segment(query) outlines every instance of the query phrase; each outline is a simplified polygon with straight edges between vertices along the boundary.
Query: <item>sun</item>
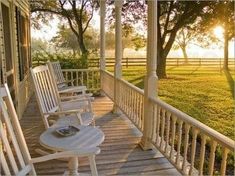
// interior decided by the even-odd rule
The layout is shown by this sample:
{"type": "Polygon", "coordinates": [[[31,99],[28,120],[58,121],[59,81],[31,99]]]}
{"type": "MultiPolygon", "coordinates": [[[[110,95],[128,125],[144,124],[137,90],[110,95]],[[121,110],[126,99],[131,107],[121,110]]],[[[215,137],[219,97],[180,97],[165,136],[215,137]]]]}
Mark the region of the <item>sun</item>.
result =
{"type": "Polygon", "coordinates": [[[222,26],[218,26],[216,27],[215,27],[213,31],[215,36],[219,39],[223,39],[224,37],[224,28],[222,26]]]}

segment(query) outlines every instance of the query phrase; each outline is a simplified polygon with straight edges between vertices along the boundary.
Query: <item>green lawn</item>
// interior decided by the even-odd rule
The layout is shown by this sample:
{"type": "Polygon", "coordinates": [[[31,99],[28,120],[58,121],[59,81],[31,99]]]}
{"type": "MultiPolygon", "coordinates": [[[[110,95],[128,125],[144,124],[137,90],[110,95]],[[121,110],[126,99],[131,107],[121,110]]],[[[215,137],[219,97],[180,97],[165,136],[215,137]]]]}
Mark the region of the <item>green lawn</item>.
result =
{"type": "MultiPolygon", "coordinates": [[[[235,109],[233,96],[232,93],[234,90],[234,70],[226,74],[217,70],[213,69],[209,70],[204,68],[198,68],[185,66],[183,67],[168,67],[167,69],[168,79],[159,80],[159,84],[158,86],[159,90],[158,94],[160,98],[175,107],[205,124],[231,138],[235,140],[234,129],[235,124],[234,119],[234,109],[235,109]]],[[[145,73],[145,67],[134,67],[130,68],[123,68],[123,77],[130,82],[141,88],[145,87],[143,81],[145,73]]]]}

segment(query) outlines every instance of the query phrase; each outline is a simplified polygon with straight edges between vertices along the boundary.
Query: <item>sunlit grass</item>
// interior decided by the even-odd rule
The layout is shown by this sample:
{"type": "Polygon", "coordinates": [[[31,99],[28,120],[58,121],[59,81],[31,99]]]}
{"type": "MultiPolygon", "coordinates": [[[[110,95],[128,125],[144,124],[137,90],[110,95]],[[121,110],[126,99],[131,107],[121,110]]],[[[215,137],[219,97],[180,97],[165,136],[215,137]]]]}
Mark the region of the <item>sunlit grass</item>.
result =
{"type": "MultiPolygon", "coordinates": [[[[190,67],[185,66],[183,67],[168,67],[167,69],[168,79],[163,79],[159,80],[158,86],[159,90],[158,94],[160,98],[173,106],[177,108],[196,119],[227,136],[235,140],[234,129],[235,124],[234,119],[234,108],[235,110],[234,100],[232,94],[232,83],[234,86],[234,78],[235,72],[234,70],[230,72],[230,79],[227,78],[225,73],[222,70],[221,72],[217,69],[213,69],[190,67]]],[[[123,77],[130,82],[139,87],[142,88],[145,86],[143,81],[145,73],[145,67],[133,67],[131,68],[123,68],[123,77]]]]}

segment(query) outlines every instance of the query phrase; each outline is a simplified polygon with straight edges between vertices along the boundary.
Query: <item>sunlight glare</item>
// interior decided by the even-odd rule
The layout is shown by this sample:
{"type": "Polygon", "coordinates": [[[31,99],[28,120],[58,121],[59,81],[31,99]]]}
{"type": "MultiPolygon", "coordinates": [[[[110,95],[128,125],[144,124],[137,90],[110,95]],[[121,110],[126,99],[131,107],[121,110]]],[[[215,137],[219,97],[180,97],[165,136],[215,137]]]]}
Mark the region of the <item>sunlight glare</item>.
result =
{"type": "Polygon", "coordinates": [[[217,38],[222,39],[223,39],[224,29],[222,26],[218,26],[214,28],[214,34],[217,38]]]}

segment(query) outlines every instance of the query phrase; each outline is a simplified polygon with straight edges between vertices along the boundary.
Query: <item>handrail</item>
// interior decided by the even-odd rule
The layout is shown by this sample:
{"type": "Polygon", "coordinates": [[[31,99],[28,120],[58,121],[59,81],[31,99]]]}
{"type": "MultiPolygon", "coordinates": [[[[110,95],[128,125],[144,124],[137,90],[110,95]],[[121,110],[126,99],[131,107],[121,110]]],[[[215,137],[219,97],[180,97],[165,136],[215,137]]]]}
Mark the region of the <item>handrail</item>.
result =
{"type": "Polygon", "coordinates": [[[143,95],[144,95],[144,90],[137,87],[127,81],[123,79],[117,78],[117,80],[127,85],[131,88],[138,92],[139,93],[143,95]]]}
{"type": "Polygon", "coordinates": [[[150,102],[151,101],[159,105],[168,111],[175,115],[182,120],[197,128],[204,133],[218,142],[222,145],[227,147],[228,149],[233,150],[234,150],[235,145],[235,141],[229,138],[213,129],[204,124],[188,115],[172,106],[166,103],[158,98],[150,98],[150,102]]]}
{"type": "Polygon", "coordinates": [[[115,76],[110,72],[106,70],[99,70],[103,72],[104,72],[110,76],[114,76],[113,77],[115,76]]]}
{"type": "Polygon", "coordinates": [[[100,71],[100,69],[98,68],[89,68],[85,69],[62,69],[64,72],[69,71],[74,71],[72,72],[77,71],[100,71]]]}

